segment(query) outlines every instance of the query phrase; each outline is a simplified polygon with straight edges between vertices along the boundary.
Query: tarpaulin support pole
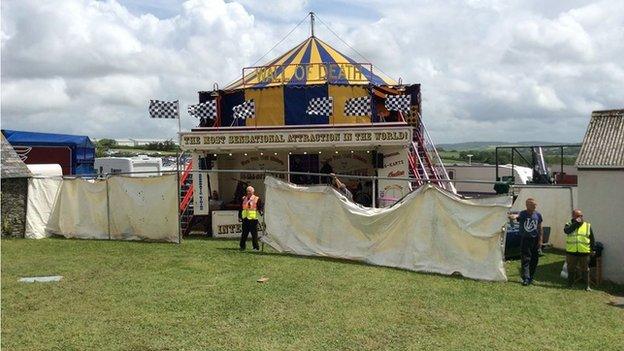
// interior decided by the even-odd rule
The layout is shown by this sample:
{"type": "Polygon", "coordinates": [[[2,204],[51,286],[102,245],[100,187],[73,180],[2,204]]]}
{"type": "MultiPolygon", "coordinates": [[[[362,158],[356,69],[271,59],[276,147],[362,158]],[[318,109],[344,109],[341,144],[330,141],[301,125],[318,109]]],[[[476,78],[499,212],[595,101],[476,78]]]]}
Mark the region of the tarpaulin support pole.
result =
{"type": "Polygon", "coordinates": [[[372,182],[372,207],[375,208],[376,208],[376,196],[377,198],[376,189],[377,177],[375,176],[374,175],[372,182]]]}
{"type": "Polygon", "coordinates": [[[110,240],[112,239],[111,234],[111,225],[110,206],[109,186],[109,182],[110,176],[107,175],[105,179],[106,185],[106,200],[107,212],[108,232],[108,239],[110,240]]]}
{"type": "Polygon", "coordinates": [[[178,105],[177,113],[178,123],[178,147],[180,147],[180,152],[176,154],[176,174],[177,176],[176,181],[177,203],[177,216],[178,238],[178,244],[181,244],[181,214],[179,208],[181,202],[181,198],[180,171],[180,162],[183,152],[181,149],[181,122],[179,104],[178,105]]]}

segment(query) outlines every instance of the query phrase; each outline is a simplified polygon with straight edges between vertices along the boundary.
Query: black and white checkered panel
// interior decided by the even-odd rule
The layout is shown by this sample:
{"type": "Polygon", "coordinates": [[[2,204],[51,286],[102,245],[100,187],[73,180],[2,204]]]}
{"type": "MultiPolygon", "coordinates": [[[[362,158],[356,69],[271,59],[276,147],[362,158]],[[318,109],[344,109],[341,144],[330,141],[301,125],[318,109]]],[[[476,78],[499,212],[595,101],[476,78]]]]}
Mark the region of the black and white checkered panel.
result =
{"type": "Polygon", "coordinates": [[[390,111],[394,111],[409,112],[411,105],[411,95],[388,95],[385,101],[385,107],[390,111]]]}
{"type": "Polygon", "coordinates": [[[172,102],[156,100],[150,100],[149,111],[150,117],[153,118],[178,119],[178,114],[179,102],[178,100],[172,102]]]}
{"type": "Polygon", "coordinates": [[[188,105],[188,114],[196,118],[205,119],[215,119],[217,115],[216,100],[213,100],[194,105],[188,105]]]}
{"type": "Polygon", "coordinates": [[[253,99],[251,100],[247,100],[243,103],[239,105],[233,107],[233,115],[235,119],[243,119],[243,120],[256,117],[255,116],[255,104],[253,99]]]}
{"type": "Polygon", "coordinates": [[[369,96],[361,97],[348,99],[345,104],[344,114],[347,116],[371,116],[371,100],[369,96]]]}
{"type": "Polygon", "coordinates": [[[332,116],[333,110],[333,97],[323,97],[319,98],[313,98],[309,101],[306,113],[312,115],[332,116]]]}

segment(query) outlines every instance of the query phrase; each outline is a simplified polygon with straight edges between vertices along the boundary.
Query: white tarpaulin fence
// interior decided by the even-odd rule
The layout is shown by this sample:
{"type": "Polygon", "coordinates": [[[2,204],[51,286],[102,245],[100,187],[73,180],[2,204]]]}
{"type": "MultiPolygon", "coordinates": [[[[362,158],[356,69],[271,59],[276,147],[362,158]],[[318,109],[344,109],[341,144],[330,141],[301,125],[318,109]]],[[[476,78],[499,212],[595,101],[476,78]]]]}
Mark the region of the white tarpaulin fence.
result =
{"type": "Polygon", "coordinates": [[[105,180],[91,182],[81,179],[63,179],[60,190],[46,229],[52,234],[59,235],[69,238],[94,239],[108,239],[108,225],[107,204],[106,187],[107,185],[105,180]]]}
{"type": "Polygon", "coordinates": [[[63,181],[62,177],[55,177],[51,178],[29,178],[28,183],[27,210],[25,236],[26,238],[39,239],[47,237],[46,228],[48,224],[51,212],[53,211],[57,198],[59,190],[63,181]]]}
{"type": "Polygon", "coordinates": [[[174,174],[165,176],[140,178],[120,176],[115,176],[105,180],[96,180],[49,178],[33,178],[29,179],[26,238],[43,238],[53,234],[71,238],[95,239],[144,240],[178,242],[177,178],[174,174]]]}
{"type": "Polygon", "coordinates": [[[332,188],[324,186],[302,187],[282,182],[268,176],[265,181],[266,189],[266,203],[265,214],[267,236],[261,240],[279,251],[303,255],[331,257],[363,261],[372,264],[433,273],[450,274],[457,272],[468,278],[498,281],[506,281],[503,257],[502,229],[507,219],[506,214],[510,206],[498,204],[484,204],[461,199],[431,186],[425,186],[407,196],[392,207],[380,209],[362,207],[348,201],[332,188]]]}
{"type": "Polygon", "coordinates": [[[178,242],[178,208],[176,176],[171,174],[166,176],[141,178],[133,177],[113,177],[109,179],[109,195],[111,223],[111,235],[112,239],[133,240],[150,240],[159,241],[178,242]]]}

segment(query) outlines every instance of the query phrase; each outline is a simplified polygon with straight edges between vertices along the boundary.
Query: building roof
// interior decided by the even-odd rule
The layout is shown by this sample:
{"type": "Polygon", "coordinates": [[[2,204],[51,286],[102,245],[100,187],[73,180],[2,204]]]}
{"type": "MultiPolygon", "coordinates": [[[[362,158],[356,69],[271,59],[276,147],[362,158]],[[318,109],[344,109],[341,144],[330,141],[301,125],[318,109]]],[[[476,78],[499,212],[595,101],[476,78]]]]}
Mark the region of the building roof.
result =
{"type": "Polygon", "coordinates": [[[576,166],[580,168],[624,168],[624,109],[615,110],[594,111],[587,129],[579,155],[576,162],[576,166]]]}
{"type": "Polygon", "coordinates": [[[6,139],[3,134],[1,137],[1,164],[0,171],[2,179],[9,178],[18,178],[31,177],[32,175],[25,163],[21,160],[11,145],[6,139]]]}
{"type": "Polygon", "coordinates": [[[12,145],[18,145],[22,144],[27,145],[62,145],[87,148],[94,148],[94,145],[87,136],[60,134],[44,133],[23,131],[7,130],[2,130],[2,133],[12,145]]]}
{"type": "Polygon", "coordinates": [[[316,37],[311,36],[287,52],[259,67],[250,67],[243,69],[243,78],[227,86],[224,90],[234,90],[248,88],[261,88],[285,85],[336,84],[347,85],[359,85],[394,86],[398,83],[375,68],[369,63],[358,62],[340,52],[316,37]]]}

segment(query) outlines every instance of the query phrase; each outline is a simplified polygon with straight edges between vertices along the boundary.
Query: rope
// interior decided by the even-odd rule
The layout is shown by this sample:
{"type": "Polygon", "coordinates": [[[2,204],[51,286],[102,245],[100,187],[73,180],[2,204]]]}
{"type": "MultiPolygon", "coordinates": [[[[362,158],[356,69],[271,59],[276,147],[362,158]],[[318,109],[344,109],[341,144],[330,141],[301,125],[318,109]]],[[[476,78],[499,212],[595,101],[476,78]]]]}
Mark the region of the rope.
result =
{"type": "MultiPolygon", "coordinates": [[[[371,63],[372,61],[367,58],[357,50],[353,47],[350,45],[344,40],[333,30],[320,18],[316,15],[315,14],[315,19],[317,19],[335,36],[343,43],[361,57],[366,62],[367,62],[371,63]]],[[[377,66],[376,68],[381,72],[388,77],[392,77],[391,76],[385,72],[380,68],[377,66]]]]}
{"type": "MultiPolygon", "coordinates": [[[[252,64],[251,67],[255,66],[255,65],[263,59],[278,46],[304,22],[310,15],[311,14],[308,14],[297,24],[279,41],[270,49],[263,55],[252,64]]],[[[226,86],[226,87],[238,80],[238,78],[235,78],[235,79],[229,82],[226,86]]]]}

